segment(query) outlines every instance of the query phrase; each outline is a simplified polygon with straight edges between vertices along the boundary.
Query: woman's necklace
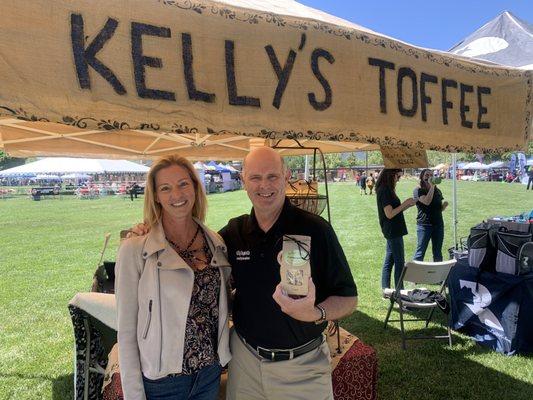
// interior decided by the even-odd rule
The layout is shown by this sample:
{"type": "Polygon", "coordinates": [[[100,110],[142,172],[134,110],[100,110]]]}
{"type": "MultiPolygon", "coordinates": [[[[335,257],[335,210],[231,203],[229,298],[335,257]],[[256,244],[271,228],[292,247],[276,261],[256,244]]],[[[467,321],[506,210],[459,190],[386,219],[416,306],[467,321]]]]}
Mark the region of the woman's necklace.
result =
{"type": "Polygon", "coordinates": [[[200,230],[199,224],[195,233],[193,237],[185,249],[181,249],[179,245],[167,237],[167,241],[171,244],[180,257],[192,268],[197,270],[196,265],[195,267],[196,262],[207,263],[207,260],[198,257],[194,254],[203,250],[204,255],[207,255],[207,245],[204,240],[203,246],[197,249],[191,249],[199,234],[200,230]]]}

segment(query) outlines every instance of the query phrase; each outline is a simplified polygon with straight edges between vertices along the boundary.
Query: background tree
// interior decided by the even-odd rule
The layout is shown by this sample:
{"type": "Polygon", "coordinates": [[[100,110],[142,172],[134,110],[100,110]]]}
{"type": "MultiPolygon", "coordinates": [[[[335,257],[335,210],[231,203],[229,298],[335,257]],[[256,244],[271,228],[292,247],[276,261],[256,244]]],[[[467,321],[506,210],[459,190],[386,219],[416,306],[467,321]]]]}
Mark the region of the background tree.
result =
{"type": "Polygon", "coordinates": [[[27,159],[21,158],[17,158],[9,157],[4,151],[0,151],[0,170],[2,170],[15,167],[21,165],[25,164],[26,160],[27,159]]]}

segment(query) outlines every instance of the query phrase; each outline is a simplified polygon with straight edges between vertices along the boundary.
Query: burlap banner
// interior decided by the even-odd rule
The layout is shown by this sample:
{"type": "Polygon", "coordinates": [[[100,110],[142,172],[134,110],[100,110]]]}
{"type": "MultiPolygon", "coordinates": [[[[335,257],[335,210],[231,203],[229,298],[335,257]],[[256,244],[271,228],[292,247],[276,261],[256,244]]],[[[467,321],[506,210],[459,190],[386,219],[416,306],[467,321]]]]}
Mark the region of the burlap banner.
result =
{"type": "MultiPolygon", "coordinates": [[[[218,135],[231,134],[272,138],[293,137],[302,139],[362,142],[385,146],[485,152],[523,148],[531,131],[532,93],[531,72],[484,65],[448,54],[421,49],[375,34],[344,21],[326,17],[289,0],[282,15],[267,11],[234,7],[216,1],[124,0],[119,1],[69,0],[3,0],[0,16],[0,116],[58,123],[77,129],[145,131],[218,135]]],[[[14,138],[0,128],[1,140],[16,149],[14,138]]],[[[247,1],[231,0],[235,4],[248,5],[247,1]]]]}
{"type": "Polygon", "coordinates": [[[408,148],[407,147],[399,148],[381,147],[381,151],[385,168],[426,168],[429,166],[426,152],[424,149],[408,148]]]}

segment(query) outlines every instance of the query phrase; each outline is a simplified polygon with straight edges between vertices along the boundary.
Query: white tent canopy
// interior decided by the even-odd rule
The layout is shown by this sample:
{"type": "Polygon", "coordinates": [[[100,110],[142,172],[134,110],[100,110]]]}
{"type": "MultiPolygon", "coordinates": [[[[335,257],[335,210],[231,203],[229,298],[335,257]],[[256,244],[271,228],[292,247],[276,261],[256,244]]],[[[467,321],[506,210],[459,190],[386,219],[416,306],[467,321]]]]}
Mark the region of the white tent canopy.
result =
{"type": "Polygon", "coordinates": [[[86,174],[109,173],[144,173],[148,172],[149,168],[134,162],[123,160],[91,159],[57,157],[59,158],[47,158],[20,166],[5,170],[0,172],[0,176],[16,176],[24,173],[47,174],[86,174]]]}
{"type": "Polygon", "coordinates": [[[472,162],[463,166],[463,169],[478,170],[484,170],[489,168],[487,165],[479,162],[472,162]]]}
{"type": "Polygon", "coordinates": [[[496,161],[487,165],[488,168],[503,168],[507,167],[507,163],[503,161],[496,161]]]}
{"type": "Polygon", "coordinates": [[[511,66],[533,71],[533,26],[527,22],[520,19],[509,12],[505,11],[454,46],[450,51],[455,54],[471,57],[493,62],[498,64],[511,66]]]}
{"type": "Polygon", "coordinates": [[[435,170],[448,169],[449,167],[449,165],[444,163],[441,163],[429,169],[435,170]]]}

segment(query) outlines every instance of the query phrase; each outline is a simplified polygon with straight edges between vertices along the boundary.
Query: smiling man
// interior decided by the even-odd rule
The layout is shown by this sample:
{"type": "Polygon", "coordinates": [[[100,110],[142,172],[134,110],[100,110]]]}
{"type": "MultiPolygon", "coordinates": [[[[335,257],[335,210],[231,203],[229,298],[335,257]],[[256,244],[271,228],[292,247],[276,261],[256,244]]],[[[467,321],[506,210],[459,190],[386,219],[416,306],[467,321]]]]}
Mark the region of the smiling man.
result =
{"type": "Polygon", "coordinates": [[[253,206],[250,214],[232,219],[220,232],[226,242],[235,288],[233,311],[234,330],[231,339],[232,359],[229,366],[227,399],[333,399],[329,353],[323,334],[327,321],[340,318],[353,312],[357,303],[357,290],[343,251],[330,224],[320,217],[297,208],[285,198],[285,189],[289,174],[279,154],[269,147],[259,147],[248,154],[243,163],[243,183],[253,206]],[[297,299],[289,297],[282,291],[280,283],[280,267],[277,260],[282,247],[283,235],[302,235],[310,238],[311,248],[309,257],[311,268],[308,295],[297,299]]]}

